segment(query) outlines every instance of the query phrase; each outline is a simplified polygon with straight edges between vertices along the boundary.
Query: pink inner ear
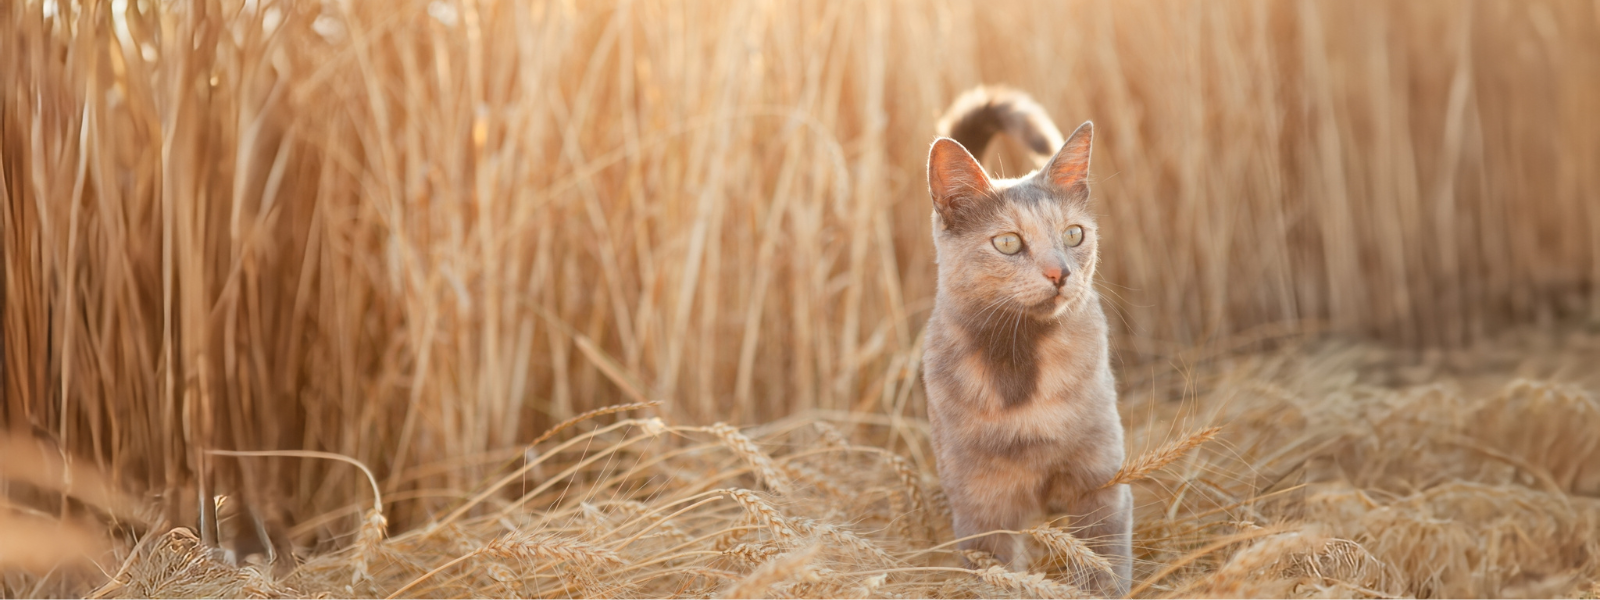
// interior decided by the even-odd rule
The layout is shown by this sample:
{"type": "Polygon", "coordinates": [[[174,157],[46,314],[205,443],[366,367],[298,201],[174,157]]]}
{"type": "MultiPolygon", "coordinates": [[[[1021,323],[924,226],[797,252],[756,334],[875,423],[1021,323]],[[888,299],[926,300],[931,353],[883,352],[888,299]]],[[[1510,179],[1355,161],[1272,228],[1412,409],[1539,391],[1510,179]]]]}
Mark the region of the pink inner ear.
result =
{"type": "Polygon", "coordinates": [[[989,186],[988,179],[981,166],[959,143],[949,139],[941,138],[935,142],[930,154],[929,167],[929,183],[932,194],[942,205],[946,199],[985,192],[989,186]]]}
{"type": "Polygon", "coordinates": [[[1063,145],[1061,149],[1051,161],[1049,171],[1049,178],[1052,184],[1063,189],[1068,189],[1085,183],[1089,167],[1092,135],[1092,123],[1086,123],[1079,127],[1063,145]]]}

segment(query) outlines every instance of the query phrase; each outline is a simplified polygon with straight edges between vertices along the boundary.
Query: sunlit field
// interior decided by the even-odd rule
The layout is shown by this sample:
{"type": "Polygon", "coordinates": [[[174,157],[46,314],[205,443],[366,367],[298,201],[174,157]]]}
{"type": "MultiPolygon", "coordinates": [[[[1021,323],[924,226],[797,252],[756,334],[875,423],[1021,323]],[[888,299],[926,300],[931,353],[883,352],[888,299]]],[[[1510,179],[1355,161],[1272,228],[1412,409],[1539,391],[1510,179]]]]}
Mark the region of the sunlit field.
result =
{"type": "MultiPolygon", "coordinates": [[[[1070,597],[1083,595],[1074,573],[1104,564],[1060,517],[1030,526],[1037,563],[1018,573],[959,552],[929,446],[920,352],[936,275],[925,168],[937,118],[960,92],[983,83],[1025,89],[1065,127],[1094,120],[1093,201],[1102,234],[1097,286],[1109,317],[1135,503],[1133,597],[1584,597],[1600,596],[1600,80],[1600,7],[1590,2],[1199,2],[312,0],[14,0],[0,5],[0,324],[0,597],[1070,597]]],[[[989,170],[1016,177],[1033,167],[1020,147],[1003,140],[983,159],[989,170]]]]}

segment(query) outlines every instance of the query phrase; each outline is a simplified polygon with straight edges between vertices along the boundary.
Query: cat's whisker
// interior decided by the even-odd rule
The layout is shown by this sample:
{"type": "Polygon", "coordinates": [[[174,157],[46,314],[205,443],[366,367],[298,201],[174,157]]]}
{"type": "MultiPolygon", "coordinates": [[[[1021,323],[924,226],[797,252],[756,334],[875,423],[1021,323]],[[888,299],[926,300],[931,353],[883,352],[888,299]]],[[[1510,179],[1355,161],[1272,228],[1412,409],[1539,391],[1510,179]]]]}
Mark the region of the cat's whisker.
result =
{"type": "Polygon", "coordinates": [[[989,304],[983,311],[988,313],[988,315],[985,319],[983,324],[980,328],[980,331],[986,329],[989,322],[993,316],[999,312],[1001,306],[1008,300],[1002,296],[989,304]]]}

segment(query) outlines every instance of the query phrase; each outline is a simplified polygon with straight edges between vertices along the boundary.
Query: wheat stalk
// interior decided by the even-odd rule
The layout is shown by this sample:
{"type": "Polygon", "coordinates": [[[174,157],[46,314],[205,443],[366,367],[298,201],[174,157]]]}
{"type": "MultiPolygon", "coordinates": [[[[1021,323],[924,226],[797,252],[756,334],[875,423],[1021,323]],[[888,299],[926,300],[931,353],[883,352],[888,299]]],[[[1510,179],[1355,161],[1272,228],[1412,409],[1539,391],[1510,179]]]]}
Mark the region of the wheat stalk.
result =
{"type": "Polygon", "coordinates": [[[514,534],[495,539],[481,550],[482,555],[522,560],[547,559],[566,563],[573,566],[586,569],[621,566],[626,563],[616,552],[582,541],[551,536],[530,536],[522,534],[514,534]]]}
{"type": "Polygon", "coordinates": [[[647,401],[615,405],[599,408],[582,413],[566,420],[552,427],[526,445],[531,448],[552,437],[557,433],[566,428],[583,421],[620,412],[649,408],[661,405],[661,401],[647,401]]]}
{"type": "Polygon", "coordinates": [[[780,543],[794,543],[802,535],[826,538],[863,555],[871,556],[886,562],[894,562],[893,557],[876,545],[853,533],[831,524],[807,518],[786,518],[776,509],[749,490],[735,489],[726,493],[741,505],[749,515],[768,528],[780,543]]]}
{"type": "Polygon", "coordinates": [[[812,487],[825,494],[837,498],[844,498],[851,494],[838,486],[826,475],[816,470],[806,466],[791,462],[783,464],[780,468],[793,480],[799,481],[803,486],[812,487]]]}
{"type": "Polygon", "coordinates": [[[1210,573],[1197,583],[1216,593],[1227,595],[1242,595],[1272,583],[1281,583],[1289,573],[1278,567],[1284,564],[1285,557],[1307,554],[1309,548],[1319,548],[1325,545],[1326,539],[1314,533],[1303,531],[1292,531],[1267,537],[1237,552],[1220,568],[1210,573]]]}
{"type": "Polygon", "coordinates": [[[902,534],[909,538],[913,522],[922,524],[922,532],[925,538],[931,539],[933,535],[933,528],[931,520],[926,512],[928,505],[920,480],[920,473],[908,459],[897,454],[885,452],[907,497],[910,504],[909,512],[901,516],[902,534]]]}
{"type": "Polygon", "coordinates": [[[1220,427],[1211,427],[1193,433],[1181,439],[1172,441],[1152,451],[1142,454],[1135,460],[1125,464],[1110,481],[1102,485],[1100,490],[1142,479],[1151,473],[1162,468],[1181,457],[1194,448],[1211,440],[1220,432],[1220,427]]]}
{"type": "Polygon", "coordinates": [[[1096,553],[1083,542],[1070,533],[1056,528],[1046,527],[1037,527],[1025,531],[1050,550],[1053,556],[1067,560],[1071,564],[1077,567],[1114,574],[1110,561],[1096,553]]]}
{"type": "Polygon", "coordinates": [[[911,503],[911,511],[920,516],[926,508],[926,503],[920,482],[920,473],[908,459],[897,454],[885,453],[911,503]]]}
{"type": "Polygon", "coordinates": [[[257,566],[252,565],[238,569],[239,582],[241,587],[238,593],[240,597],[251,598],[278,598],[301,597],[306,596],[297,591],[272,580],[257,566]]]}
{"type": "Polygon", "coordinates": [[[976,572],[982,580],[993,585],[1029,594],[1039,598],[1074,598],[1082,596],[1081,591],[1070,585],[1055,581],[1039,573],[1013,573],[1000,566],[993,566],[976,572]]]}
{"type": "Polygon", "coordinates": [[[207,454],[240,457],[285,457],[314,458],[340,461],[355,466],[365,475],[374,495],[372,508],[364,513],[351,559],[352,563],[351,585],[371,578],[368,569],[371,559],[382,552],[381,544],[386,534],[388,521],[383,512],[383,499],[380,487],[373,472],[362,462],[344,455],[317,451],[242,451],[208,450],[207,454]]]}
{"type": "Polygon", "coordinates": [[[778,542],[791,544],[799,540],[799,535],[793,526],[773,507],[751,491],[742,489],[733,489],[725,492],[745,510],[748,515],[769,529],[778,542]]]}
{"type": "Polygon", "coordinates": [[[772,544],[758,544],[740,543],[721,552],[725,555],[737,559],[750,565],[759,565],[768,561],[782,553],[782,548],[772,544]]]}
{"type": "Polygon", "coordinates": [[[366,511],[356,541],[353,545],[351,581],[352,585],[371,578],[369,566],[373,558],[380,556],[383,551],[382,544],[387,526],[387,520],[381,512],[375,508],[366,511]]]}
{"type": "Polygon", "coordinates": [[[769,490],[780,495],[788,495],[793,489],[787,477],[777,468],[772,459],[751,440],[733,427],[719,421],[705,430],[715,435],[736,455],[752,466],[769,490]]]}
{"type": "MultiPolygon", "coordinates": [[[[637,518],[646,516],[651,513],[649,507],[643,503],[636,500],[618,500],[604,503],[604,506],[610,506],[618,508],[621,513],[630,518],[637,518]]],[[[654,526],[660,530],[660,534],[676,541],[683,542],[691,539],[687,532],[674,523],[668,522],[660,522],[654,526]]],[[[649,534],[653,537],[658,534],[649,534]]]]}
{"type": "Polygon", "coordinates": [[[861,555],[871,556],[883,562],[896,562],[894,558],[880,547],[853,533],[832,524],[822,522],[807,518],[796,518],[789,521],[793,528],[803,534],[825,538],[851,549],[861,555]]]}
{"type": "Polygon", "coordinates": [[[724,551],[740,543],[751,530],[751,523],[758,527],[763,527],[767,525],[746,513],[743,513],[729,526],[716,534],[710,547],[717,551],[724,551]]]}
{"type": "Polygon", "coordinates": [[[881,588],[887,583],[888,574],[879,574],[867,578],[858,586],[851,590],[850,597],[862,599],[871,598],[877,590],[881,588]]]}
{"type": "Polygon", "coordinates": [[[767,597],[767,590],[775,584],[798,577],[804,577],[812,572],[810,562],[819,550],[819,546],[814,545],[793,551],[766,563],[736,584],[722,596],[726,598],[756,598],[767,597]]]}
{"type": "Polygon", "coordinates": [[[413,579],[390,594],[387,598],[396,598],[445,571],[477,557],[484,556],[530,561],[540,559],[553,560],[555,564],[566,564],[581,574],[591,572],[597,567],[619,567],[625,562],[613,551],[585,542],[548,535],[534,537],[524,534],[509,534],[501,536],[478,548],[441,564],[413,579]]]}
{"type": "Polygon", "coordinates": [[[1386,565],[1360,544],[1351,540],[1330,537],[1323,544],[1320,550],[1310,553],[1293,553],[1279,559],[1276,571],[1283,576],[1312,576],[1319,582],[1324,579],[1346,582],[1371,587],[1382,587],[1386,574],[1386,565]]]}
{"type": "Polygon", "coordinates": [[[851,446],[850,442],[846,438],[834,425],[825,421],[815,421],[812,426],[819,434],[824,447],[841,448],[847,448],[851,446]]]}
{"type": "Polygon", "coordinates": [[[963,557],[974,569],[981,570],[993,567],[1001,567],[1004,565],[991,553],[986,551],[974,549],[961,549],[956,552],[963,557]]]}

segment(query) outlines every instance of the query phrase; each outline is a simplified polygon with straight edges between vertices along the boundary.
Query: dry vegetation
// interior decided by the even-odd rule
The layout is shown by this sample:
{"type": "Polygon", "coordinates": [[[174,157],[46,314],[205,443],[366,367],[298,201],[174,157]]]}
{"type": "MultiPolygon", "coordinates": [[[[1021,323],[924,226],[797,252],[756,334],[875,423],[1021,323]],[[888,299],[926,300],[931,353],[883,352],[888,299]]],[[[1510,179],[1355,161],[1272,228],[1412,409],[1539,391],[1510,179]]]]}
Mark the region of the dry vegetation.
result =
{"type": "MultiPolygon", "coordinates": [[[[391,595],[418,596],[1072,596],[1074,567],[1097,568],[1062,521],[1029,530],[1050,556],[1029,573],[960,568],[926,443],[917,354],[933,278],[922,165],[936,115],[957,92],[984,81],[1025,87],[1062,122],[1097,121],[1096,192],[1107,233],[1102,288],[1114,317],[1138,511],[1135,595],[1503,596],[1600,594],[1600,333],[1580,322],[1600,318],[1600,110],[1600,8],[1582,2],[1289,3],[695,2],[19,0],[0,4],[0,237],[4,263],[0,350],[0,596],[391,595]],[[291,574],[229,564],[204,548],[249,537],[240,497],[282,523],[303,564],[291,574]],[[225,495],[219,527],[189,529],[210,512],[210,494],[225,495]]],[[[1002,147],[989,163],[1014,174],[1022,156],[1002,147]]]]}

